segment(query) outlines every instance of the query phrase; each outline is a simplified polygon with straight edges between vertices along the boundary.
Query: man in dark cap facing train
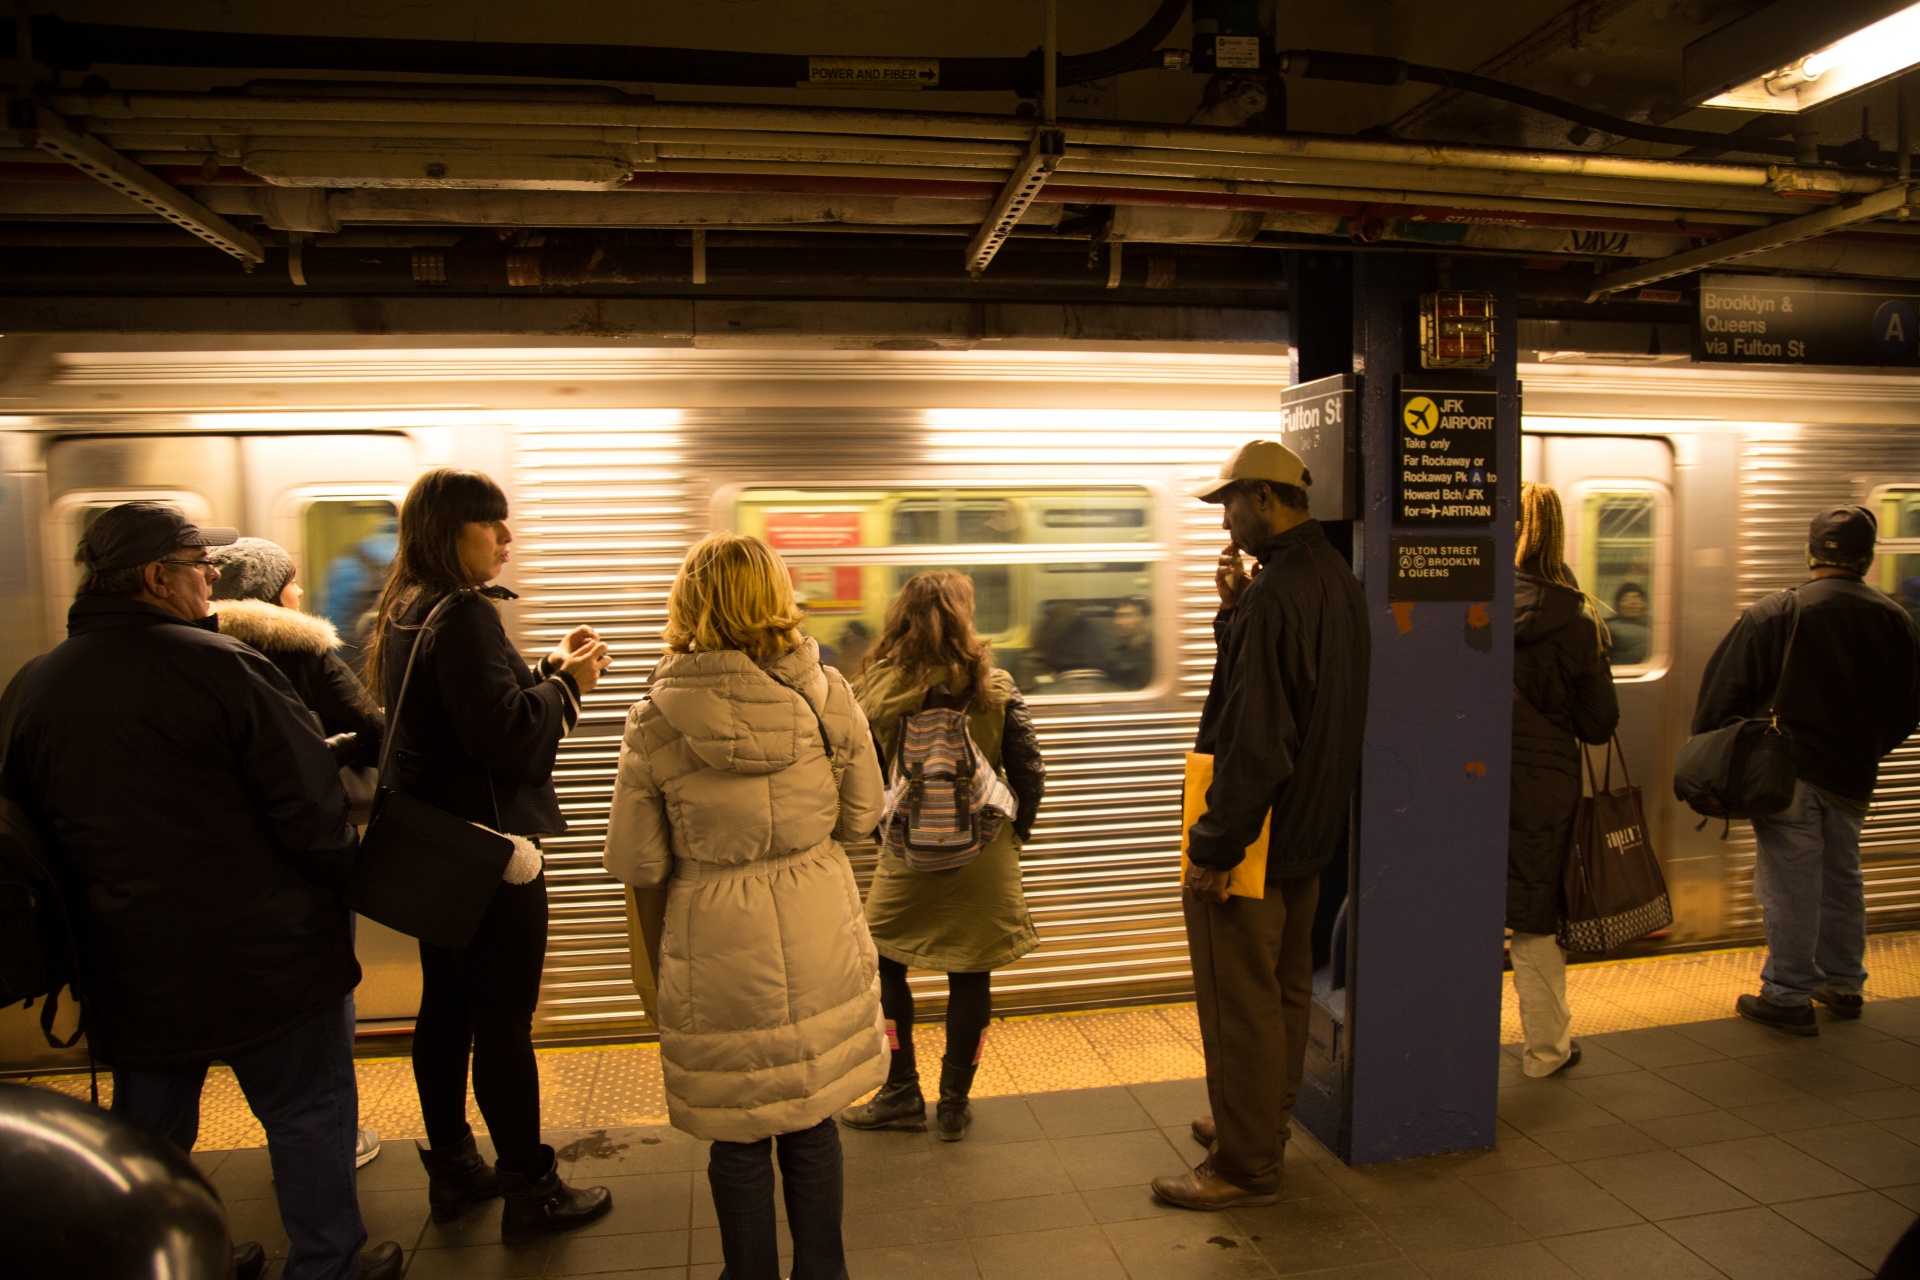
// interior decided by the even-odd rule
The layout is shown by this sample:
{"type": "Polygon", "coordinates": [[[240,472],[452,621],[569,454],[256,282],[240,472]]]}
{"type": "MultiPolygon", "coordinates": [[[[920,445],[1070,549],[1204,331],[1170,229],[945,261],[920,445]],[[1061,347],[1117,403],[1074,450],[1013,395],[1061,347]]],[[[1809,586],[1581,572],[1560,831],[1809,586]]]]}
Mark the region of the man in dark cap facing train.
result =
{"type": "Polygon", "coordinates": [[[1184,904],[1212,1111],[1191,1126],[1209,1156],[1189,1173],[1153,1180],[1155,1196],[1178,1207],[1213,1210],[1275,1203],[1293,1108],[1302,1077],[1312,989],[1312,932],[1320,878],[1347,829],[1366,713],[1370,641],[1364,594],[1348,565],[1307,510],[1311,477],[1299,456],[1279,443],[1257,439],[1241,447],[1195,496],[1221,506],[1230,540],[1220,557],[1215,578],[1222,606],[1213,622],[1218,653],[1195,751],[1213,758],[1205,811],[1189,832],[1184,904]],[[1229,891],[1234,873],[1270,823],[1264,877],[1229,891]],[[1241,553],[1252,554],[1258,570],[1249,573],[1241,553]]]}
{"type": "MultiPolygon", "coordinates": [[[[354,1181],[358,1104],[352,1058],[351,993],[359,978],[348,912],[340,893],[358,849],[334,759],[305,707],[269,659],[218,630],[209,603],[220,574],[207,549],[235,543],[236,530],[198,527],[172,506],[130,502],[100,513],[79,541],[81,580],[68,620],[68,638],[19,678],[17,712],[6,748],[6,774],[35,805],[53,838],[49,856],[79,889],[73,901],[89,1043],[94,1053],[113,1068],[115,1114],[190,1151],[197,1140],[202,1084],[213,1060],[228,1063],[266,1132],[280,1215],[290,1241],[285,1280],[391,1280],[406,1261],[393,1241],[368,1251],[354,1181]]],[[[236,1275],[258,1275],[266,1259],[256,1244],[235,1251],[236,1275]]]]}
{"type": "Polygon", "coordinates": [[[1903,607],[1863,581],[1876,556],[1877,520],[1869,508],[1848,505],[1829,508],[1812,519],[1807,550],[1810,581],[1762,599],[1745,611],[1716,651],[1704,673],[1692,731],[1699,734],[1763,712],[1770,704],[1790,739],[1796,786],[1786,810],[1752,820],[1757,846],[1755,883],[1768,947],[1759,994],[1738,997],[1738,1014],[1791,1035],[1817,1036],[1816,1002],[1843,1018],[1859,1018],[1864,1001],[1866,917],[1859,839],[1876,788],[1878,764],[1920,726],[1920,631],[1903,607]]]}

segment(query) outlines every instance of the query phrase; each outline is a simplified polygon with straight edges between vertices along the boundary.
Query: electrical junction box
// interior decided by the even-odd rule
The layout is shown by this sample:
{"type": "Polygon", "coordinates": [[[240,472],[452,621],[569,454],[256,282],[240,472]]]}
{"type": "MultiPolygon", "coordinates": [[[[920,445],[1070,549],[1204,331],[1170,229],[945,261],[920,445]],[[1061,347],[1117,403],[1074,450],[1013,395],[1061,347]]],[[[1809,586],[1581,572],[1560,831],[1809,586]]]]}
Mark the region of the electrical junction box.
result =
{"type": "Polygon", "coordinates": [[[1420,360],[1422,369],[1487,369],[1493,365],[1496,352],[1495,295],[1485,292],[1450,292],[1423,293],[1419,307],[1420,360]]]}

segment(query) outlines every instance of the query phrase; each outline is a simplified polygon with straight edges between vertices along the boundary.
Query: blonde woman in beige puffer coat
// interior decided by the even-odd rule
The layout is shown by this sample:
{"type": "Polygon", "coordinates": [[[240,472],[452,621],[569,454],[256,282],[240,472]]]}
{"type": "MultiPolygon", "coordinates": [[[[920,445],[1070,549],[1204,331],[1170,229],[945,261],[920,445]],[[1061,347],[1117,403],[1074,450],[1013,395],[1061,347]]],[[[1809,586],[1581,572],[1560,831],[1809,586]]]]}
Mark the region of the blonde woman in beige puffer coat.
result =
{"type": "Polygon", "coordinates": [[[841,1234],[841,1154],[834,1114],[884,1083],[887,1071],[876,954],[841,840],[868,836],[881,816],[882,784],[868,723],[839,671],[821,667],[816,642],[803,636],[788,571],[776,552],[759,539],[716,533],[691,550],[670,593],[666,646],[647,699],[633,708],[627,721],[604,859],[607,870],[629,886],[669,885],[658,978],[657,1016],[671,1120],[676,1128],[713,1142],[709,1169],[728,1280],[779,1280],[771,1158],[775,1142],[794,1247],[793,1280],[841,1280],[846,1274],[841,1234]]]}

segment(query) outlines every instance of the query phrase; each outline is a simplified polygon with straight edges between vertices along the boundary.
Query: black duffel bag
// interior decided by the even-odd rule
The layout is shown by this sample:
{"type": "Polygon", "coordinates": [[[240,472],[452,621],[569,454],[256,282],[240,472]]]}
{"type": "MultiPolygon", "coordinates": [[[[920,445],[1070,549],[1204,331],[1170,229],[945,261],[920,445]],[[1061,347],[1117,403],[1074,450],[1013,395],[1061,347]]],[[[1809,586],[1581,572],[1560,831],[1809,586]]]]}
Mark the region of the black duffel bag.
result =
{"type": "MultiPolygon", "coordinates": [[[[445,948],[459,950],[470,944],[513,856],[514,844],[505,836],[382,785],[379,790],[346,893],[347,902],[356,912],[402,933],[445,948]]],[[[378,771],[382,781],[392,776],[387,765],[402,730],[407,692],[420,651],[432,643],[434,621],[461,593],[453,593],[438,603],[426,618],[409,655],[398,696],[390,713],[378,771]]]]}
{"type": "Polygon", "coordinates": [[[1678,752],[1674,772],[1674,792],[1677,798],[1707,819],[1749,818],[1777,813],[1791,802],[1796,781],[1790,732],[1779,723],[1776,708],[1801,615],[1797,594],[1792,592],[1793,618],[1782,662],[1780,679],[1768,704],[1758,716],[1731,719],[1721,727],[1691,736],[1678,752]]]}

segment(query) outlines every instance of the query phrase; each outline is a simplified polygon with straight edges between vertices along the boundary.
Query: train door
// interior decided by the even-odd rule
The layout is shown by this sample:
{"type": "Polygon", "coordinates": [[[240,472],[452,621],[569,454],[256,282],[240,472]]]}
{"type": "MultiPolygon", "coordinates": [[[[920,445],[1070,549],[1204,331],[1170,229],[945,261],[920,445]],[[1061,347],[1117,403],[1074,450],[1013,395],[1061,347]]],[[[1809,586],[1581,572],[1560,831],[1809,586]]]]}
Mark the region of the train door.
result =
{"type": "Polygon", "coordinates": [[[1566,523],[1566,558],[1582,588],[1598,600],[1613,642],[1613,675],[1621,713],[1619,739],[1634,780],[1642,786],[1649,822],[1657,836],[1668,828],[1669,790],[1658,782],[1668,776],[1666,728],[1671,695],[1676,601],[1672,551],[1673,450],[1664,439],[1598,435],[1528,434],[1523,447],[1523,478],[1552,484],[1561,494],[1566,523]]]}
{"type": "MultiPolygon", "coordinates": [[[[136,499],[175,504],[197,522],[235,526],[245,535],[270,538],[291,551],[305,592],[304,609],[334,622],[351,657],[393,550],[398,503],[420,467],[413,440],[401,433],[260,434],[154,434],[57,438],[47,449],[46,581],[49,598],[49,644],[64,638],[66,613],[77,579],[71,551],[93,517],[113,505],[136,499]]],[[[363,1029],[408,1025],[417,1011],[420,985],[416,944],[364,918],[358,924],[357,946],[364,977],[355,999],[363,1029]]],[[[7,1057],[20,1047],[10,1025],[0,1031],[7,1057]]]]}

